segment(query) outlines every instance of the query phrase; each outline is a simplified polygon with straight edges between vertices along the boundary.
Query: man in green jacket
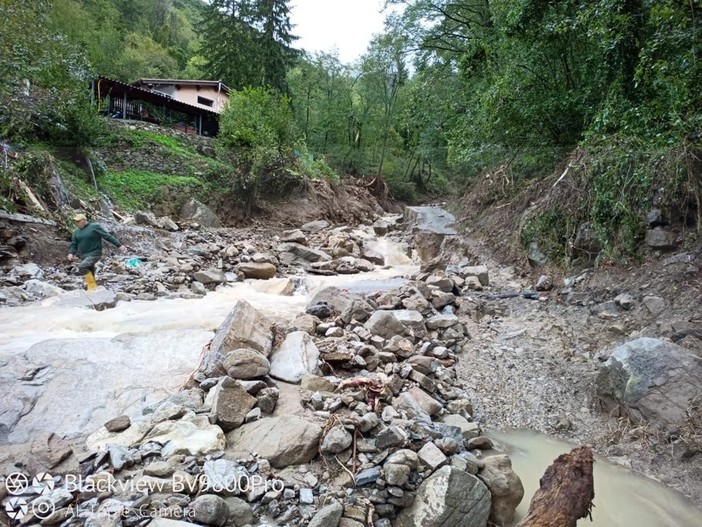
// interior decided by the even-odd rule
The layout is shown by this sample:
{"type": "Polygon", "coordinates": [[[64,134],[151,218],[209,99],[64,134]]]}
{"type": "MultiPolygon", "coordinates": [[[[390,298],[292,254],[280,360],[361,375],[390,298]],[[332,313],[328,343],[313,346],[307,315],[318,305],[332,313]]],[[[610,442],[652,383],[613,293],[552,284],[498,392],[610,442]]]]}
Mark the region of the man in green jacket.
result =
{"type": "Polygon", "coordinates": [[[106,231],[99,224],[89,223],[84,214],[77,214],[73,218],[78,228],[74,231],[68,257],[69,261],[72,261],[76,255],[81,259],[79,266],[79,271],[85,280],[87,290],[91,291],[96,288],[95,275],[95,266],[102,255],[102,240],[104,239],[119,248],[122,253],[126,252],[127,248],[120,243],[118,239],[106,231]]]}

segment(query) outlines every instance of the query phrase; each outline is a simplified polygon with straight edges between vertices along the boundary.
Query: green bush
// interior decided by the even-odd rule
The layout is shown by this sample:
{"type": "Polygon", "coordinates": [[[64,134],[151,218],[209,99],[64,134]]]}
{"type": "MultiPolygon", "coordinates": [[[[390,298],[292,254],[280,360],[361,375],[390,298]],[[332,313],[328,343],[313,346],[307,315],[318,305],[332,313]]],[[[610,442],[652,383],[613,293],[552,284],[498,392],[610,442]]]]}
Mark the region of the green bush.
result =
{"type": "Polygon", "coordinates": [[[417,194],[416,187],[414,183],[398,180],[388,180],[387,182],[391,197],[396,200],[407,203],[412,203],[416,201],[417,194]]]}
{"type": "Polygon", "coordinates": [[[218,146],[226,151],[231,151],[232,149],[261,147],[265,149],[292,150],[294,143],[294,119],[287,97],[281,96],[270,90],[259,88],[248,88],[243,90],[230,92],[229,103],[220,117],[217,141],[218,146]]]}

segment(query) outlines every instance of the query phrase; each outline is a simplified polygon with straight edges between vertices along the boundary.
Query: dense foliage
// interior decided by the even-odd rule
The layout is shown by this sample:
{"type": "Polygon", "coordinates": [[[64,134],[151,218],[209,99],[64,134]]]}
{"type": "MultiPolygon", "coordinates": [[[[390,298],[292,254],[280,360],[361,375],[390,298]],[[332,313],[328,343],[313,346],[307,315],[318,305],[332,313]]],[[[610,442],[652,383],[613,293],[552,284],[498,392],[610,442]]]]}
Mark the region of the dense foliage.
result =
{"type": "Polygon", "coordinates": [[[678,199],[699,216],[701,185],[697,171],[702,120],[701,0],[386,0],[394,10],[383,33],[374,37],[365,54],[352,64],[342,64],[335,54],[307,55],[296,50],[288,0],[26,0],[20,8],[14,0],[0,0],[0,15],[5,23],[0,38],[0,139],[30,137],[56,144],[90,146],[105,134],[88,103],[86,83],[96,72],[130,82],[135,77],[219,78],[233,88],[231,108],[223,115],[218,152],[245,170],[230,178],[241,192],[256,194],[271,181],[286,181],[289,174],[340,172],[382,183],[374,187],[410,201],[418,194],[462,188],[478,175],[496,171],[504,176],[506,194],[569,164],[579,189],[594,198],[571,203],[579,221],[590,221],[605,245],[615,240],[640,238],[646,209],[653,204],[678,199]],[[581,150],[589,153],[574,164],[571,154],[581,150]]]}

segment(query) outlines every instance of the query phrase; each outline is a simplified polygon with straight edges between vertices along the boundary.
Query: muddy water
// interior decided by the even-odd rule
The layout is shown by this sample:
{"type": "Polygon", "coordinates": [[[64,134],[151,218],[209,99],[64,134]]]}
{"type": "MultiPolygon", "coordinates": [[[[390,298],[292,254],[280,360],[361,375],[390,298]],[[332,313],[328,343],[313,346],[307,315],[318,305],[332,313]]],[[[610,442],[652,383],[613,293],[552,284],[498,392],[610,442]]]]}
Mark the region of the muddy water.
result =
{"type": "Polygon", "coordinates": [[[271,319],[286,322],[303,312],[309,298],[324,287],[334,286],[360,294],[399,287],[405,280],[402,275],[416,270],[409,260],[400,258],[404,248],[383,242],[393,263],[405,264],[358,275],[322,276],[307,276],[232,284],[198,299],[164,299],[151,302],[143,301],[121,302],[114,308],[99,312],[83,308],[59,306],[60,297],[22,307],[0,310],[0,384],[5,390],[0,395],[0,444],[25,442],[38,433],[50,431],[71,437],[89,434],[115,415],[126,414],[135,419],[145,408],[177,390],[197,366],[201,351],[238,300],[245,299],[271,319]],[[292,295],[280,294],[292,285],[299,286],[292,295]]]}
{"type": "MultiPolygon", "coordinates": [[[[702,527],[702,510],[696,508],[681,494],[655,481],[638,475],[627,469],[609,462],[605,459],[598,457],[594,466],[595,499],[591,522],[587,519],[581,519],[577,525],[597,527],[702,527]]],[[[517,511],[518,519],[526,514],[531,498],[539,485],[539,479],[556,457],[571,450],[574,445],[529,431],[513,431],[499,432],[491,431],[487,434],[504,446],[512,461],[513,467],[522,480],[525,490],[525,496],[517,511]]]]}

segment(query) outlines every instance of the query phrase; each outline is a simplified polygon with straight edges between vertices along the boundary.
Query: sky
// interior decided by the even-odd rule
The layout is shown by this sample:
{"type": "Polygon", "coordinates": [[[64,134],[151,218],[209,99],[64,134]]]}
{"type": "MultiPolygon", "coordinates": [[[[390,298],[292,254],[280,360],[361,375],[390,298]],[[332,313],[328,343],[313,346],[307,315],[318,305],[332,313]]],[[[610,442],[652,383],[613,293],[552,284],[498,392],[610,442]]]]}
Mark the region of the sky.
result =
{"type": "Polygon", "coordinates": [[[291,21],[294,25],[293,34],[299,37],[294,46],[311,52],[318,51],[331,52],[334,48],[338,49],[338,55],[341,62],[348,64],[360,57],[366,50],[373,35],[382,32],[385,15],[381,14],[382,0],[294,0],[290,3],[291,11],[291,21]]]}

